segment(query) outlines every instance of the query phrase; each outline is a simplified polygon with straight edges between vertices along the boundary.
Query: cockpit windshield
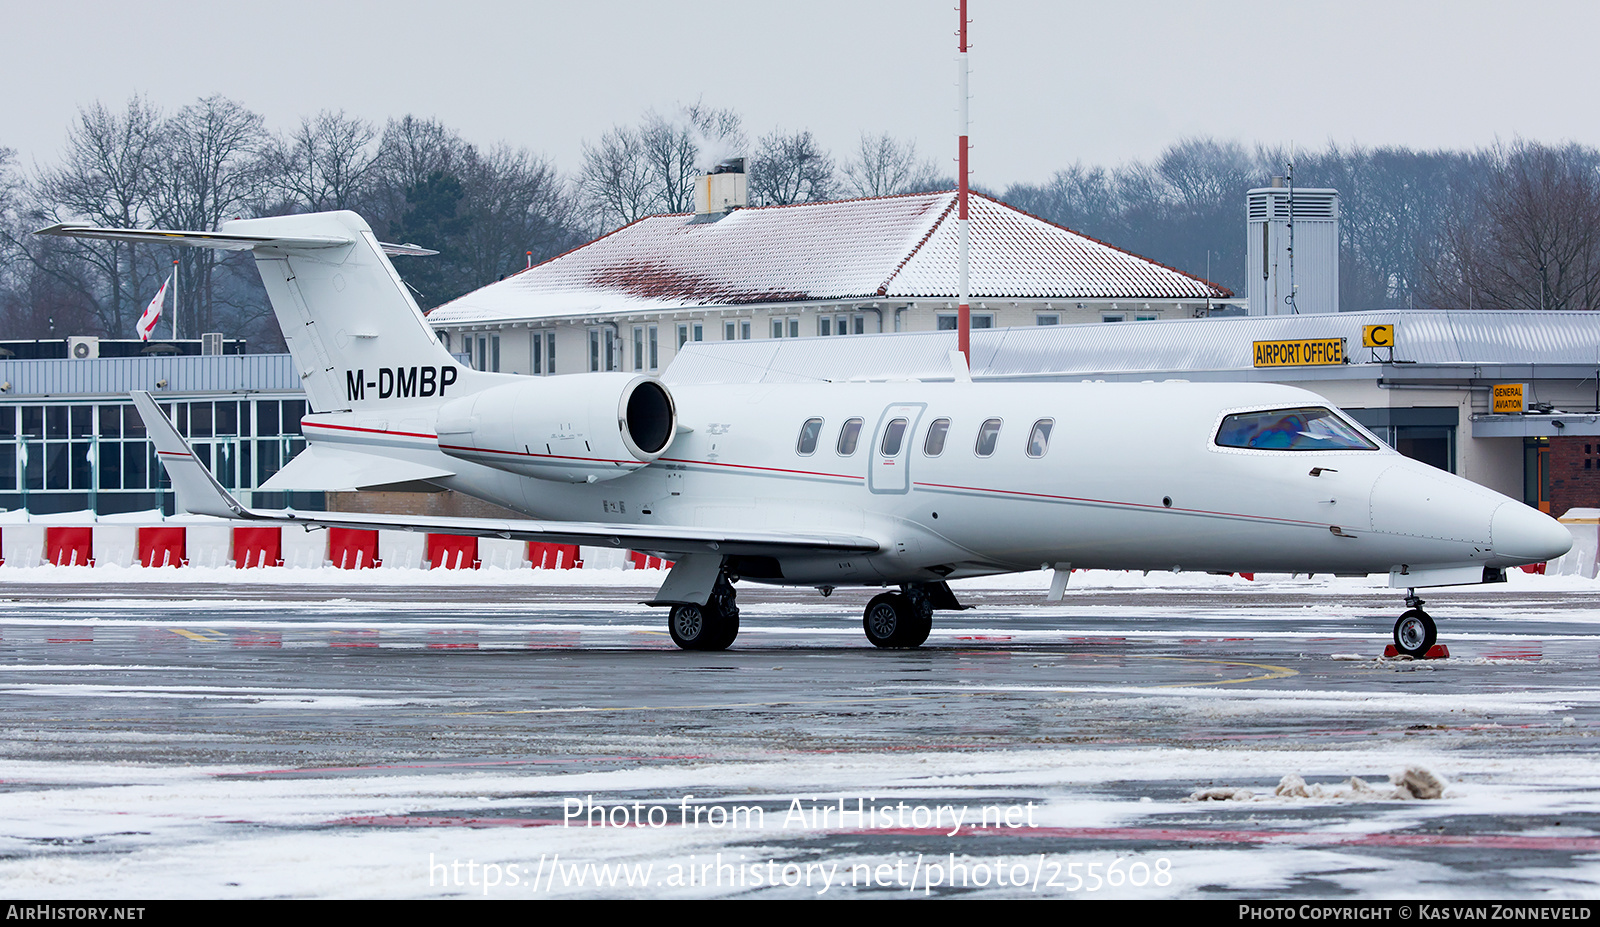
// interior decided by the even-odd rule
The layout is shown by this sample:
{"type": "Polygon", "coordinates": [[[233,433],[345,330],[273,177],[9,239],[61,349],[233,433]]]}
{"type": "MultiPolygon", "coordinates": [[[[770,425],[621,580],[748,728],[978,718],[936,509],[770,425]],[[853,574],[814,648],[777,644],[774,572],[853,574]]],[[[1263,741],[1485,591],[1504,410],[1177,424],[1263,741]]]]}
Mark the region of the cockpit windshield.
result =
{"type": "Polygon", "coordinates": [[[1374,450],[1377,446],[1328,408],[1307,407],[1231,414],[1225,417],[1215,439],[1218,447],[1302,451],[1351,450],[1374,450]]]}

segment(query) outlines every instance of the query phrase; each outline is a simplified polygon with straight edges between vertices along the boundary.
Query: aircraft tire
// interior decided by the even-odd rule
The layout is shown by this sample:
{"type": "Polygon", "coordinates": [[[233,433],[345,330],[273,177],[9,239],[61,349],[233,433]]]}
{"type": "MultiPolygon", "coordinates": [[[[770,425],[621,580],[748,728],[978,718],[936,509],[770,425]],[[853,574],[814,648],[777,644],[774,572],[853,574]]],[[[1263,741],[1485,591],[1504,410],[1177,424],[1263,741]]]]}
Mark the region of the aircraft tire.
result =
{"type": "Polygon", "coordinates": [[[1437,634],[1436,626],[1432,618],[1419,608],[1412,608],[1403,613],[1397,621],[1393,633],[1394,643],[1399,653],[1415,659],[1423,658],[1436,642],[1437,634]]]}
{"type": "Polygon", "coordinates": [[[869,602],[864,612],[863,627],[870,642],[878,648],[915,648],[925,641],[931,629],[931,616],[925,621],[918,616],[908,596],[897,592],[879,594],[869,602]]]}
{"type": "Polygon", "coordinates": [[[736,611],[730,618],[714,605],[703,606],[690,604],[676,605],[670,610],[668,622],[670,636],[681,649],[700,651],[718,651],[728,649],[738,634],[738,619],[736,611]]]}

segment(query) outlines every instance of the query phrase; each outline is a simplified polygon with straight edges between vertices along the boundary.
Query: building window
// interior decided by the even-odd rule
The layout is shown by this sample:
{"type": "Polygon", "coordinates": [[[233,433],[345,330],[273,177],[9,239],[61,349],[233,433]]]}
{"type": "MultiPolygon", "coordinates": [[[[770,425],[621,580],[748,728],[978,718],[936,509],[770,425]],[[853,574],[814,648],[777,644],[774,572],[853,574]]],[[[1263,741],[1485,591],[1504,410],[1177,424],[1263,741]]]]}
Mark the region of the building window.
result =
{"type": "Polygon", "coordinates": [[[648,327],[648,362],[650,370],[657,370],[659,366],[658,359],[658,327],[653,325],[648,327]]]}
{"type": "Polygon", "coordinates": [[[591,372],[603,371],[608,372],[618,371],[619,367],[617,330],[611,326],[589,329],[590,354],[589,367],[591,372]]]}
{"type": "Polygon", "coordinates": [[[750,340],[752,333],[752,328],[750,320],[740,320],[740,340],[750,340]]]}
{"type": "Polygon", "coordinates": [[[838,316],[835,320],[835,334],[840,335],[844,335],[848,334],[848,318],[845,316],[838,316]]]}
{"type": "Polygon", "coordinates": [[[941,313],[936,316],[936,330],[945,331],[954,331],[958,330],[958,316],[955,314],[949,314],[941,313]]]}
{"type": "Polygon", "coordinates": [[[1124,322],[1126,318],[1125,314],[1117,313],[1102,313],[1102,323],[1124,322]]]}
{"type": "Polygon", "coordinates": [[[644,344],[644,330],[642,326],[635,326],[632,331],[633,359],[633,371],[643,370],[645,357],[644,344]]]}
{"type": "Polygon", "coordinates": [[[679,324],[677,327],[677,347],[680,351],[688,339],[689,331],[687,324],[679,324]]]}
{"type": "Polygon", "coordinates": [[[971,328],[975,330],[980,329],[990,329],[994,327],[994,315],[986,313],[971,313],[971,328]]]}
{"type": "MultiPolygon", "coordinates": [[[[973,330],[994,328],[994,317],[992,313],[974,313],[970,313],[971,327],[973,330]]],[[[936,322],[937,330],[944,330],[953,331],[958,330],[958,313],[941,313],[936,316],[936,322]]]]}
{"type": "Polygon", "coordinates": [[[700,342],[704,341],[704,324],[700,322],[696,322],[691,324],[692,340],[696,342],[700,342]]]}
{"type": "Polygon", "coordinates": [[[1058,314],[1040,314],[1036,316],[1036,325],[1041,326],[1052,326],[1060,324],[1058,314]]]}
{"type": "Polygon", "coordinates": [[[788,336],[792,338],[798,338],[800,334],[799,329],[799,318],[792,318],[787,320],[788,330],[788,336]]]}
{"type": "Polygon", "coordinates": [[[828,336],[832,334],[831,325],[831,318],[826,316],[818,316],[818,336],[828,336]]]}
{"type": "Polygon", "coordinates": [[[736,321],[730,320],[724,323],[724,340],[729,341],[737,340],[737,326],[736,321]]]}

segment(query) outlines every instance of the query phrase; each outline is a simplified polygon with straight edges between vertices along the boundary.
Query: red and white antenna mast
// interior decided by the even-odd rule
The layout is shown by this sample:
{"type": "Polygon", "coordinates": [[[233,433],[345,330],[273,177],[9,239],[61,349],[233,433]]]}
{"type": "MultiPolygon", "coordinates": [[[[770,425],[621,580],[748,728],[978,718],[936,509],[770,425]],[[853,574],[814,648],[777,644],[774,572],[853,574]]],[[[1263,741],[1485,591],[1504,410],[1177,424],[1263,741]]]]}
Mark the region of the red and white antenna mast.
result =
{"type": "Polygon", "coordinates": [[[959,264],[958,348],[970,368],[971,313],[969,304],[968,153],[968,77],[967,0],[959,0],[958,95],[959,128],[958,133],[958,206],[959,264]]]}

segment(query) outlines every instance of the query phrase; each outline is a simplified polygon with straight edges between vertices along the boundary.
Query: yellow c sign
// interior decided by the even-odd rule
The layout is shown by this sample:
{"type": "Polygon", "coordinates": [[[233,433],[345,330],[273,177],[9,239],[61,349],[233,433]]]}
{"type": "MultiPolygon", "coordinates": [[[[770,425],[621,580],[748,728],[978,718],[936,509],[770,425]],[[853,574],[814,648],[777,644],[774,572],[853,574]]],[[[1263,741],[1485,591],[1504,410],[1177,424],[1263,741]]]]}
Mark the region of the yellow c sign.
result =
{"type": "Polygon", "coordinates": [[[1394,347],[1395,328],[1394,324],[1363,325],[1363,346],[1371,348],[1390,348],[1394,347]]]}

